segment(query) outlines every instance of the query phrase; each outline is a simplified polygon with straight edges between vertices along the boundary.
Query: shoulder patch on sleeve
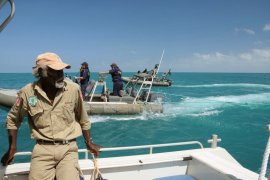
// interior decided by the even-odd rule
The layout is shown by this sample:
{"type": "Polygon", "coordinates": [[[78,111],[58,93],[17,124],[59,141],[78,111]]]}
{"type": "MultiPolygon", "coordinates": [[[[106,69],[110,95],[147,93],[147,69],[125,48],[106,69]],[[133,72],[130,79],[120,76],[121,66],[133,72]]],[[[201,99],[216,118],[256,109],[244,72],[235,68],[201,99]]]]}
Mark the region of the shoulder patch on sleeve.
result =
{"type": "Polygon", "coordinates": [[[17,94],[16,101],[15,102],[16,106],[20,106],[20,105],[22,101],[21,95],[21,91],[20,90],[17,94]]]}
{"type": "Polygon", "coordinates": [[[16,101],[16,106],[20,106],[21,102],[21,97],[17,96],[16,101]]]}

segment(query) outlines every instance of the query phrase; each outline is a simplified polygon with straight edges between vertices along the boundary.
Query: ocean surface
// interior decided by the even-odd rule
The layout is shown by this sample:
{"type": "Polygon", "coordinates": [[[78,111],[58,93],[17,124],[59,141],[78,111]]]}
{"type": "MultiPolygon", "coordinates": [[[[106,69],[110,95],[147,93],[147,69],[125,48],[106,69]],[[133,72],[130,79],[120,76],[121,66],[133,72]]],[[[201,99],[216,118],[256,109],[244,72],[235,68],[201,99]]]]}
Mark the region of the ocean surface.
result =
{"type": "MultiPolygon", "coordinates": [[[[217,134],[222,140],[219,145],[229,151],[233,156],[237,160],[244,166],[259,173],[262,159],[269,133],[266,129],[266,125],[270,123],[270,74],[242,73],[173,73],[170,77],[173,81],[172,87],[153,87],[153,92],[160,93],[163,97],[164,113],[160,114],[147,113],[143,113],[139,115],[111,116],[89,116],[92,123],[91,131],[94,142],[105,147],[112,147],[177,142],[199,140],[205,147],[209,147],[207,141],[213,134],[217,134]]],[[[28,83],[34,80],[31,73],[20,74],[12,73],[8,74],[0,73],[0,88],[19,89],[28,83]]],[[[30,139],[30,134],[26,118],[19,131],[17,147],[18,145],[18,151],[31,151],[35,141],[30,139]]],[[[9,109],[0,107],[0,155],[2,156],[8,147],[8,143],[7,134],[5,128],[5,118],[9,109]]],[[[109,88],[112,89],[111,77],[107,76],[106,80],[109,88]]],[[[79,137],[78,144],[80,148],[85,148],[82,138],[79,137]]],[[[97,80],[97,73],[93,73],[91,78],[97,80]]],[[[124,73],[124,76],[130,76],[134,73],[124,73]]],[[[105,153],[100,156],[105,156],[112,155],[105,153]]],[[[123,153],[118,151],[116,155],[120,155],[123,153]]],[[[22,161],[19,157],[17,161],[22,161]]]]}

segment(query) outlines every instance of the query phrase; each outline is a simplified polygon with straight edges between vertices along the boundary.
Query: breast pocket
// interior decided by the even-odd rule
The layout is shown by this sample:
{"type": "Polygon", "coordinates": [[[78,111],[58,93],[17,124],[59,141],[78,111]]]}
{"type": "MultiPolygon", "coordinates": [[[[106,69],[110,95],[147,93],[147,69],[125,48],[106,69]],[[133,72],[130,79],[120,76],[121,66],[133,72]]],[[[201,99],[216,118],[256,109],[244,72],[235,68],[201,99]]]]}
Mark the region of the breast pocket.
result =
{"type": "Polygon", "coordinates": [[[73,108],[72,104],[65,104],[63,108],[63,118],[67,125],[68,125],[72,124],[75,120],[74,106],[73,108]]]}
{"type": "Polygon", "coordinates": [[[43,109],[37,108],[30,108],[28,111],[29,116],[31,120],[35,127],[36,126],[38,128],[42,128],[46,127],[46,123],[44,121],[42,116],[44,111],[43,109]]]}

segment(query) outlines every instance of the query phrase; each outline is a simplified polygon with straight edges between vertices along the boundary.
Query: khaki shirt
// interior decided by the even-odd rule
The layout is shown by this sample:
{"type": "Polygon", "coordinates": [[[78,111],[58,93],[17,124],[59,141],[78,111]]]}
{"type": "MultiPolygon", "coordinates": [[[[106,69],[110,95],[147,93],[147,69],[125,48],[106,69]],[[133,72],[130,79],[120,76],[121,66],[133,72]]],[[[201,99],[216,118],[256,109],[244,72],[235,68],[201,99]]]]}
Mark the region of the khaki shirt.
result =
{"type": "Polygon", "coordinates": [[[32,83],[27,85],[21,89],[19,93],[15,103],[8,114],[6,124],[7,129],[18,129],[25,115],[27,115],[32,138],[38,139],[49,140],[70,140],[75,138],[81,135],[83,130],[90,130],[90,122],[86,111],[84,105],[81,95],[79,86],[72,82],[64,81],[65,85],[63,88],[59,89],[53,102],[50,101],[46,94],[41,88],[39,81],[32,83]]]}

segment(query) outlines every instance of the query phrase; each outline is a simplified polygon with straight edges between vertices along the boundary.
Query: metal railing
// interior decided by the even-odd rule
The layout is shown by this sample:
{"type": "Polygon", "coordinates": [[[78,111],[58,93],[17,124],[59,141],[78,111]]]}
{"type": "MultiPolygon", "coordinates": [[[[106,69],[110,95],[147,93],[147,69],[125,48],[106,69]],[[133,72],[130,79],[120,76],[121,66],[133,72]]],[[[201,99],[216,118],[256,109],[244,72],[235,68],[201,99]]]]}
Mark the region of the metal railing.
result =
{"type": "MultiPolygon", "coordinates": [[[[121,147],[103,148],[100,149],[101,152],[116,151],[132,150],[145,149],[149,149],[149,154],[153,154],[153,149],[155,148],[168,147],[177,146],[192,145],[196,145],[196,144],[202,149],[204,148],[201,142],[197,141],[190,141],[188,142],[181,142],[173,143],[159,144],[149,145],[133,146],[121,147]]],[[[89,151],[86,149],[79,149],[78,152],[81,153],[85,153],[84,159],[88,159],[88,157],[89,151]]],[[[21,156],[30,155],[33,153],[29,152],[19,152],[14,155],[16,156],[21,156]]]]}
{"type": "Polygon", "coordinates": [[[5,5],[7,1],[10,3],[11,9],[10,14],[0,25],[0,32],[3,30],[12,19],[14,15],[15,11],[15,5],[13,0],[3,0],[5,1],[1,1],[0,4],[0,9],[5,5]]]}

